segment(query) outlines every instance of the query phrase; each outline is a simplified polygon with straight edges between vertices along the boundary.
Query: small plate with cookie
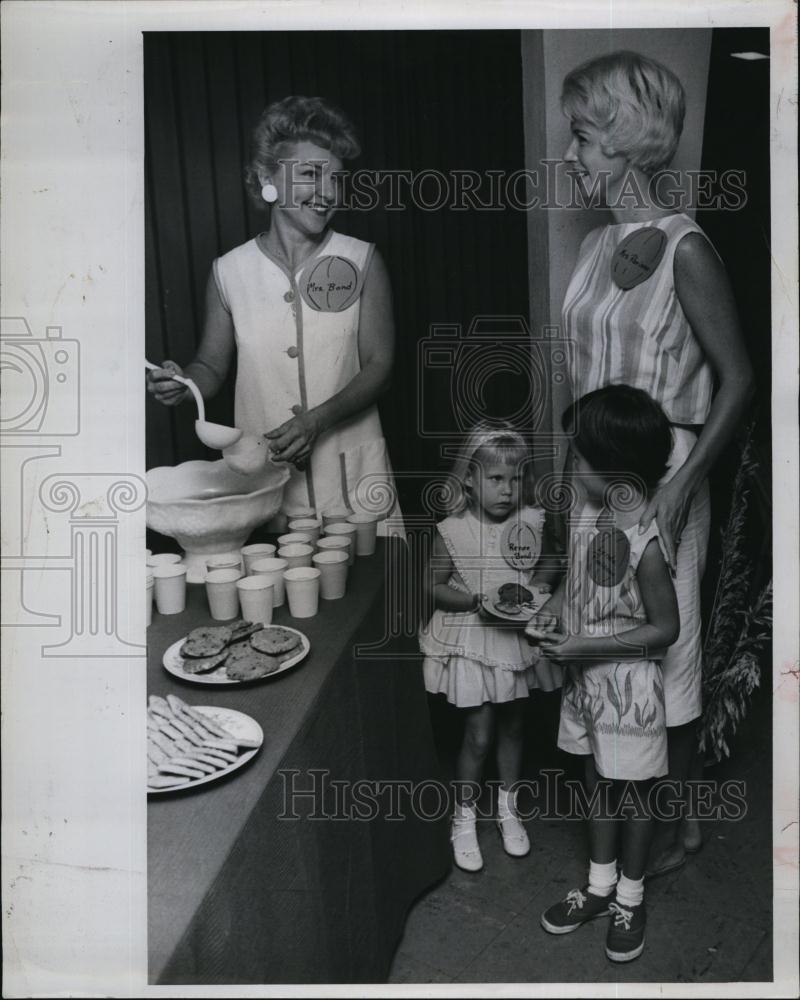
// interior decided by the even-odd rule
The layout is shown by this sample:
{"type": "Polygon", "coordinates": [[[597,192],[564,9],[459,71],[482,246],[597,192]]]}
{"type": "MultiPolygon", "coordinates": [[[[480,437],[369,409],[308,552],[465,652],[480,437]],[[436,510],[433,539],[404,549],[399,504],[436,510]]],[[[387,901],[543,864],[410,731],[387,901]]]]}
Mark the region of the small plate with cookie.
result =
{"type": "Polygon", "coordinates": [[[483,609],[492,617],[505,622],[511,622],[519,624],[528,622],[538,610],[551,596],[549,589],[535,587],[531,589],[514,583],[508,583],[499,587],[496,593],[488,595],[483,602],[483,609]]]}
{"type": "Polygon", "coordinates": [[[287,626],[265,626],[237,620],[229,624],[197,628],[167,648],[163,656],[163,667],[173,676],[191,683],[210,685],[235,685],[260,680],[285,672],[303,660],[310,650],[310,641],[302,632],[287,626]]]}

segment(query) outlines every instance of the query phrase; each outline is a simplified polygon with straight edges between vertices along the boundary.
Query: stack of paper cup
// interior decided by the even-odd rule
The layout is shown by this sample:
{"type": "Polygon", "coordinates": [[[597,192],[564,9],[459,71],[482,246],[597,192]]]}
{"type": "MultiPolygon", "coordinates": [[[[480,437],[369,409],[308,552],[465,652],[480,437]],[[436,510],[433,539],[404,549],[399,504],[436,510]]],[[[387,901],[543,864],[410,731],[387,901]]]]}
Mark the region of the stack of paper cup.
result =
{"type": "Polygon", "coordinates": [[[335,523],[345,523],[352,512],[350,509],[344,506],[328,508],[322,511],[321,518],[323,525],[323,532],[327,529],[328,525],[335,523]]]}
{"type": "Polygon", "coordinates": [[[293,543],[279,548],[277,554],[278,558],[286,560],[289,568],[311,567],[311,561],[313,553],[313,547],[308,544],[293,543]]]}
{"type": "Polygon", "coordinates": [[[272,582],[264,575],[254,575],[241,578],[236,582],[242,617],[247,621],[265,625],[269,625],[272,620],[274,589],[272,582]]]}
{"type": "Polygon", "coordinates": [[[322,524],[321,520],[314,518],[302,518],[290,522],[288,526],[290,532],[306,534],[310,537],[309,544],[315,545],[321,533],[322,528],[322,524]]]}
{"type": "Polygon", "coordinates": [[[357,529],[356,525],[347,523],[332,523],[325,528],[325,532],[326,536],[331,537],[336,536],[345,537],[350,540],[349,559],[349,564],[353,565],[356,553],[356,535],[357,529]]]}
{"type": "Polygon", "coordinates": [[[177,614],[184,611],[186,602],[186,577],[187,567],[180,563],[163,563],[153,568],[155,602],[159,613],[163,615],[177,614]]]}
{"type": "Polygon", "coordinates": [[[207,573],[205,584],[211,617],[216,620],[230,620],[238,617],[239,609],[238,593],[236,583],[241,577],[241,571],[236,568],[227,568],[223,569],[212,569],[207,573]]]}
{"type": "Polygon", "coordinates": [[[320,596],[327,601],[341,598],[345,595],[348,566],[348,556],[345,550],[324,550],[315,554],[312,560],[314,565],[320,572],[320,596]]]}
{"type": "Polygon", "coordinates": [[[285,600],[284,573],[289,567],[288,561],[281,558],[265,558],[252,564],[251,572],[255,576],[265,576],[273,587],[273,609],[282,606],[285,600]]]}
{"type": "Polygon", "coordinates": [[[309,618],[317,615],[320,586],[320,569],[311,567],[298,567],[285,570],[285,582],[290,614],[296,618],[309,618]]]}
{"type": "Polygon", "coordinates": [[[265,543],[257,543],[246,546],[241,549],[241,554],[243,561],[245,575],[252,575],[252,567],[255,562],[275,556],[276,546],[265,543]]]}
{"type": "Polygon", "coordinates": [[[148,568],[146,574],[146,623],[149,628],[152,621],[152,614],[154,594],[154,577],[152,568],[148,568]]]}
{"type": "Polygon", "coordinates": [[[377,527],[377,517],[371,514],[360,513],[349,516],[347,522],[356,526],[356,555],[361,556],[372,555],[376,550],[377,527]]]}
{"type": "Polygon", "coordinates": [[[224,569],[237,569],[242,571],[242,557],[240,551],[231,551],[213,555],[206,558],[206,564],[208,572],[224,569]]]}

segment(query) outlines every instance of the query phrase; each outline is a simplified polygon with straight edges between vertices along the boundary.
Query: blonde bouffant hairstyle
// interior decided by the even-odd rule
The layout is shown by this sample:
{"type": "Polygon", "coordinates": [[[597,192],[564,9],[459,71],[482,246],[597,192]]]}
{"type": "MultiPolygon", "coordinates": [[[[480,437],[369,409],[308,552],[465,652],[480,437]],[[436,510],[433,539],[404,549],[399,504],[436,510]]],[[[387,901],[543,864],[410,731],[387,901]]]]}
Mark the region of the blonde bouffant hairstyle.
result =
{"type": "Polygon", "coordinates": [[[447,513],[459,514],[466,510],[474,510],[475,500],[467,479],[480,467],[495,463],[507,464],[520,468],[521,479],[519,497],[520,506],[529,505],[534,502],[535,485],[533,475],[533,466],[529,449],[523,437],[506,422],[490,423],[481,421],[470,431],[452,467],[448,491],[447,513]]]}
{"type": "Polygon", "coordinates": [[[651,175],[668,166],[676,151],[683,127],[685,112],[685,97],[683,87],[675,74],[660,63],[631,51],[619,51],[587,61],[570,72],[564,80],[562,95],[562,107],[568,118],[585,120],[604,133],[602,148],[606,155],[624,155],[645,174],[651,175]]]}

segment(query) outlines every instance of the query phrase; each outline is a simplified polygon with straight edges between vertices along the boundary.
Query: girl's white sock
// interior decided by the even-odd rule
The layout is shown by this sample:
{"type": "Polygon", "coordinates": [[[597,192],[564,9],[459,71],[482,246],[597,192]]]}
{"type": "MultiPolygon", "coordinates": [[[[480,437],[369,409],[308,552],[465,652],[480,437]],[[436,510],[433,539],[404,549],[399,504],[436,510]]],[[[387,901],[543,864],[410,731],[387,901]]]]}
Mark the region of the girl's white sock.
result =
{"type": "Polygon", "coordinates": [[[516,793],[511,792],[501,786],[498,790],[498,814],[501,816],[516,815],[516,793]]]}
{"type": "Polygon", "coordinates": [[[633,880],[626,877],[623,872],[620,878],[617,887],[617,902],[621,905],[627,907],[635,907],[642,903],[644,896],[644,879],[633,880]]]}
{"type": "Polygon", "coordinates": [[[590,860],[589,881],[588,890],[591,894],[602,897],[606,897],[612,894],[617,883],[617,871],[616,860],[606,864],[598,863],[590,860]]]}

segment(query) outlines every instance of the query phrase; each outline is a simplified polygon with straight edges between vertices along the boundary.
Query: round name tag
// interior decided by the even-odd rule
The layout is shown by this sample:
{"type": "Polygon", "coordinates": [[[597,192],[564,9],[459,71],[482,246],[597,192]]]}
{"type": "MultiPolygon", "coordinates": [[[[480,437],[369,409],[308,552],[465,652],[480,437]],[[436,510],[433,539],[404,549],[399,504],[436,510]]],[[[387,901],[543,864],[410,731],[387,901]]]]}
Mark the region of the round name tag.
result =
{"type": "Polygon", "coordinates": [[[344,257],[331,255],[322,257],[312,263],[304,272],[300,280],[300,291],[307,305],[316,311],[327,312],[339,312],[345,310],[357,300],[363,284],[363,274],[354,262],[344,257]]]}
{"type": "Polygon", "coordinates": [[[529,524],[523,521],[510,523],[505,529],[501,538],[501,553],[505,561],[514,569],[526,571],[533,568],[539,556],[539,542],[537,534],[529,524]]]}
{"type": "Polygon", "coordinates": [[[626,535],[619,528],[605,528],[600,530],[590,543],[588,555],[588,572],[592,580],[600,587],[614,587],[621,583],[628,567],[630,555],[630,544],[626,535]]]}
{"type": "Polygon", "coordinates": [[[612,258],[611,265],[611,278],[621,290],[628,290],[649,279],[659,265],[665,251],[667,236],[662,230],[655,227],[645,227],[635,231],[621,241],[612,258]]]}

